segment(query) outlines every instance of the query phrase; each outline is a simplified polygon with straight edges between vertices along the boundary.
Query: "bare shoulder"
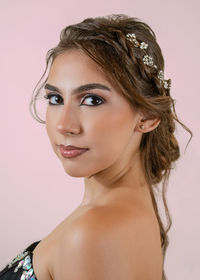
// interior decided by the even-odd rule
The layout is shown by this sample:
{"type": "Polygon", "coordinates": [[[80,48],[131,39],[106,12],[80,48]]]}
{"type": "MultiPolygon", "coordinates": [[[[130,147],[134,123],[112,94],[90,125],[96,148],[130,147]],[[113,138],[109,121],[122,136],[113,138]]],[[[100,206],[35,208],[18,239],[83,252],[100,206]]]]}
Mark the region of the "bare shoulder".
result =
{"type": "Polygon", "coordinates": [[[94,279],[99,280],[109,280],[114,279],[125,280],[132,280],[136,279],[145,280],[161,280],[162,268],[162,259],[159,233],[154,221],[150,215],[140,209],[133,211],[121,207],[105,206],[89,210],[83,217],[73,224],[69,233],[61,238],[57,247],[51,271],[53,279],[65,280],[69,279],[86,280],[94,279]]]}

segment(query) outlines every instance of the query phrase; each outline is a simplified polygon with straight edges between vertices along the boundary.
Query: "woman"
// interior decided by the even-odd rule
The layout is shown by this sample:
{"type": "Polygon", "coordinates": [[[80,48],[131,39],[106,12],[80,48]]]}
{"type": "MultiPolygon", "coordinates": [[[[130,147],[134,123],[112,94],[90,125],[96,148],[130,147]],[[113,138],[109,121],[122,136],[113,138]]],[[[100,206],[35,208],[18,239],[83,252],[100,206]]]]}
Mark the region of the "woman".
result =
{"type": "Polygon", "coordinates": [[[33,115],[35,119],[45,124],[53,150],[61,161],[66,173],[73,177],[84,177],[85,191],[83,199],[79,206],[45,238],[30,245],[1,272],[0,279],[73,280],[88,280],[135,279],[162,280],[166,279],[164,271],[164,260],[168,242],[167,232],[172,224],[165,198],[166,184],[173,162],[179,158],[179,147],[174,134],[176,121],[191,133],[178,119],[175,112],[174,101],[170,95],[170,80],[164,80],[164,62],[161,50],[156,40],[155,34],[149,26],[137,19],[122,15],[113,15],[108,17],[90,18],[78,24],[69,26],[62,30],[59,44],[48,52],[46,70],[35,89],[30,106],[34,109],[33,115]],[[168,228],[165,229],[158,211],[155,195],[156,185],[162,181],[162,190],[163,200],[168,220],[168,228]],[[36,106],[43,88],[45,92],[44,98],[48,101],[45,122],[39,117],[36,106]],[[43,78],[49,69],[47,77],[43,78]]]}

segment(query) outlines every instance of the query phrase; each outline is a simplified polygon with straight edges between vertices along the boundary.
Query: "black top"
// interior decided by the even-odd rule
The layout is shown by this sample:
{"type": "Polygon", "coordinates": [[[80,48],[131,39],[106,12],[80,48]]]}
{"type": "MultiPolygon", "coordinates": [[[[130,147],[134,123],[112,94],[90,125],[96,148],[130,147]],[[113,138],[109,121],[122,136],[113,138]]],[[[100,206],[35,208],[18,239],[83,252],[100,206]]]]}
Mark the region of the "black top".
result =
{"type": "Polygon", "coordinates": [[[41,240],[33,243],[26,248],[22,253],[18,255],[1,271],[0,272],[0,280],[37,280],[37,279],[34,273],[32,262],[33,253],[32,253],[34,249],[38,244],[41,240]]]}

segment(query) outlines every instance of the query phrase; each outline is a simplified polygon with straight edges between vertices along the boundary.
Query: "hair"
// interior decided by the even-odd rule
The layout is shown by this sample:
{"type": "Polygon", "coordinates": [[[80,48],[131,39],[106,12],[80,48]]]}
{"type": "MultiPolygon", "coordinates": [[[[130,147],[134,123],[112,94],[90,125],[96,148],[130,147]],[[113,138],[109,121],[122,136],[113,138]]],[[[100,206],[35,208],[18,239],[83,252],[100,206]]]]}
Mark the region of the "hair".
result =
{"type": "MultiPolygon", "coordinates": [[[[112,84],[115,85],[119,92],[131,104],[134,109],[139,109],[147,113],[149,117],[159,118],[160,123],[154,130],[147,133],[143,133],[140,146],[142,162],[149,188],[155,213],[159,224],[163,259],[165,259],[166,250],[169,243],[168,232],[172,223],[172,219],[167,205],[166,194],[168,180],[173,164],[180,156],[180,149],[177,140],[174,135],[176,126],[175,122],[179,123],[182,127],[190,133],[190,138],[189,143],[192,137],[192,132],[178,118],[175,109],[175,102],[170,93],[170,88],[165,88],[158,78],[158,70],[164,70],[164,61],[162,53],[154,32],[149,25],[136,18],[121,14],[102,17],[88,18],[77,24],[67,26],[61,31],[59,44],[47,52],[46,59],[46,69],[34,90],[30,104],[31,113],[36,120],[42,123],[46,123],[37,115],[36,102],[41,89],[47,80],[47,78],[41,83],[49,67],[58,55],[70,49],[78,49],[82,50],[101,67],[106,74],[112,84]],[[143,41],[148,44],[148,53],[152,58],[158,69],[149,66],[143,63],[144,50],[134,47],[126,37],[126,33],[134,33],[139,41],[143,41]],[[157,203],[155,190],[158,190],[158,183],[161,183],[162,191],[162,196],[167,222],[167,227],[165,228],[160,216],[157,203]]],[[[167,279],[163,266],[162,280],[167,279]]]]}

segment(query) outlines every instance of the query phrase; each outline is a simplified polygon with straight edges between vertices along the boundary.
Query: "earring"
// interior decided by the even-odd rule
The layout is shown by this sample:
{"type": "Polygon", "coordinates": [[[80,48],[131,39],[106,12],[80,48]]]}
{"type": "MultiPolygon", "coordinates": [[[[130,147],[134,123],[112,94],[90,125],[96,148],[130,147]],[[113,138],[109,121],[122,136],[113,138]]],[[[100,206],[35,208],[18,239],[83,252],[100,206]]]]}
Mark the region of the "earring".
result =
{"type": "Polygon", "coordinates": [[[140,128],[143,129],[144,129],[145,126],[144,125],[140,125],[140,128]]]}

